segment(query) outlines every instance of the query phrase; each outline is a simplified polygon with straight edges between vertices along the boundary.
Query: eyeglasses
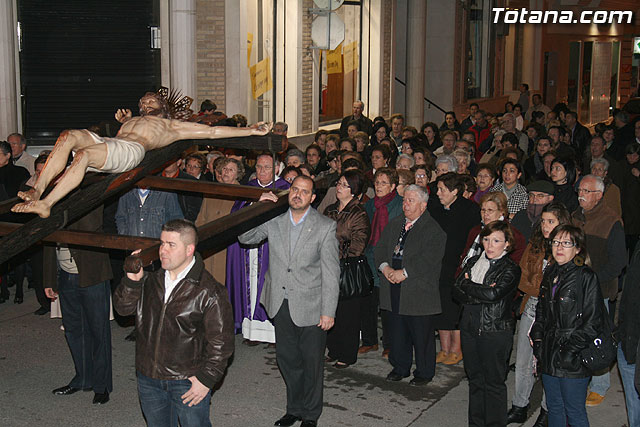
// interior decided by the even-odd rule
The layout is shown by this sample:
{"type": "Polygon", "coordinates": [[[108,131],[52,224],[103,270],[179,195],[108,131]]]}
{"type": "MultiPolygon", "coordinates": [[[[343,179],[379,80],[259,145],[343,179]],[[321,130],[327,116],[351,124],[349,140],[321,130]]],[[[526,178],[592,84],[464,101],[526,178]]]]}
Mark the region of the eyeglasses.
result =
{"type": "Polygon", "coordinates": [[[566,241],[552,240],[551,244],[556,247],[561,246],[564,248],[571,248],[576,246],[576,244],[574,242],[570,241],[566,241]]]}
{"type": "Polygon", "coordinates": [[[493,213],[497,211],[497,209],[483,208],[481,209],[481,213],[489,213],[489,214],[493,213]]]}
{"type": "Polygon", "coordinates": [[[377,181],[373,184],[375,185],[382,186],[386,186],[390,185],[390,183],[381,181],[377,181]]]}
{"type": "Polygon", "coordinates": [[[582,188],[578,188],[578,193],[591,193],[602,192],[599,190],[590,190],[582,188]]]}
{"type": "Polygon", "coordinates": [[[339,186],[345,188],[350,188],[350,186],[348,184],[341,181],[338,181],[336,185],[337,186],[339,186]]]}
{"type": "Polygon", "coordinates": [[[483,243],[484,243],[490,244],[488,243],[494,244],[498,244],[506,242],[506,240],[492,239],[488,238],[490,237],[485,237],[482,239],[483,243]]]}
{"type": "Polygon", "coordinates": [[[415,178],[426,178],[426,174],[417,174],[416,173],[415,178]]]}

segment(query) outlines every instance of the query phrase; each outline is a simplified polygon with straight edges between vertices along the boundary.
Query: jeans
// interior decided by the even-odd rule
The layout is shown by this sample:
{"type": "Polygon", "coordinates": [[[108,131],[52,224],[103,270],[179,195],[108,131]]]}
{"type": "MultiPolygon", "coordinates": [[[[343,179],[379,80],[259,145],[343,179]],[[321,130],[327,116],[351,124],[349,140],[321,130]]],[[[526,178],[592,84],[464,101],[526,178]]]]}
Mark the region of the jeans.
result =
{"type": "Polygon", "coordinates": [[[78,274],[71,274],[59,269],[58,276],[58,289],[62,314],[62,322],[65,329],[65,335],[75,366],[75,375],[68,386],[83,389],[92,389],[98,393],[111,392],[113,388],[112,379],[111,331],[109,322],[110,302],[110,288],[108,280],[89,287],[78,287],[78,274]]]}
{"type": "MultiPolygon", "coordinates": [[[[529,338],[529,331],[535,319],[535,315],[538,298],[534,297],[530,297],[527,301],[521,318],[518,324],[518,331],[516,345],[515,389],[512,404],[519,407],[526,407],[529,403],[529,398],[536,379],[534,375],[533,364],[534,360],[532,347],[529,338]]],[[[541,404],[542,408],[546,410],[546,401],[543,391],[543,396],[541,404]]]]}
{"type": "Polygon", "coordinates": [[[634,382],[635,368],[635,364],[629,364],[626,359],[622,350],[622,344],[619,344],[618,350],[617,361],[618,368],[623,384],[628,415],[629,427],[640,427],[640,399],[638,393],[635,388],[634,382]]]}
{"type": "Polygon", "coordinates": [[[160,380],[147,377],[137,371],[138,387],[138,393],[143,413],[149,427],[177,427],[179,420],[181,427],[211,427],[209,416],[211,392],[198,404],[190,407],[182,402],[181,396],[191,388],[192,383],[188,379],[180,380],[160,380]]]}
{"type": "Polygon", "coordinates": [[[548,427],[565,427],[569,425],[572,427],[588,427],[589,425],[585,404],[587,392],[587,387],[589,383],[590,377],[580,378],[562,378],[543,374],[542,379],[546,394],[548,413],[548,427]]]}
{"type": "MultiPolygon", "coordinates": [[[[593,376],[589,385],[589,390],[598,394],[604,397],[610,386],[610,372],[608,368],[605,373],[601,375],[593,376]]],[[[604,301],[604,305],[608,313],[609,309],[609,299],[605,297],[604,301]]]]}

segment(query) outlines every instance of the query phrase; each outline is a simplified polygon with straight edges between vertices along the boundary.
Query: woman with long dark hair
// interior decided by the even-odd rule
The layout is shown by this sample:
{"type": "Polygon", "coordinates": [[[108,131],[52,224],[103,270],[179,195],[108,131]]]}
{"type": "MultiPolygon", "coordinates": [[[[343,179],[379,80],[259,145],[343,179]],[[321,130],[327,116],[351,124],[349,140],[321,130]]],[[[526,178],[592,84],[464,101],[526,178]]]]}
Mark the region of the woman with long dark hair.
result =
{"type": "Polygon", "coordinates": [[[461,131],[459,122],[454,111],[447,111],[445,114],[444,120],[440,128],[441,131],[445,130],[449,130],[459,132],[461,131]]]}
{"type": "MultiPolygon", "coordinates": [[[[364,254],[371,232],[369,220],[365,211],[358,198],[365,186],[365,177],[359,170],[350,170],[343,173],[338,180],[336,186],[336,194],[337,202],[327,207],[324,214],[337,222],[336,235],[339,243],[340,259],[343,260],[349,257],[359,257],[364,254]]],[[[348,298],[340,298],[337,306],[334,326],[327,334],[328,361],[335,362],[334,367],[341,369],[356,363],[359,344],[360,318],[360,304],[363,296],[352,296],[348,298]]]]}
{"type": "Polygon", "coordinates": [[[460,324],[462,348],[465,355],[464,366],[469,382],[469,397],[468,422],[470,426],[507,426],[507,388],[505,382],[507,376],[510,353],[513,345],[513,334],[515,322],[511,309],[513,299],[520,276],[520,268],[508,255],[514,241],[509,224],[503,221],[495,221],[486,225],[480,234],[484,252],[468,260],[454,286],[454,296],[463,306],[460,324]]]}
{"type": "MultiPolygon", "coordinates": [[[[527,414],[529,403],[529,397],[535,382],[535,373],[533,367],[533,350],[529,340],[528,333],[535,319],[535,312],[544,271],[553,260],[549,240],[552,231],[559,225],[571,224],[571,215],[563,204],[556,202],[551,202],[544,207],[539,221],[524,252],[519,264],[522,272],[518,288],[524,295],[520,309],[521,317],[518,327],[516,347],[515,378],[515,389],[511,408],[508,414],[508,423],[524,423],[527,419],[527,414]]],[[[536,422],[535,426],[546,426],[547,414],[546,402],[543,396],[541,407],[541,411],[536,422]]]]}
{"type": "Polygon", "coordinates": [[[545,271],[540,291],[535,320],[530,333],[538,370],[541,374],[546,395],[549,427],[580,426],[589,426],[585,403],[587,395],[587,389],[592,374],[581,362],[580,353],[603,331],[606,312],[598,278],[591,268],[587,266],[586,241],[585,234],[580,228],[570,225],[563,225],[555,228],[550,237],[554,262],[545,271]]]}
{"type": "Polygon", "coordinates": [[[555,187],[554,196],[554,200],[563,203],[572,214],[579,206],[577,194],[574,189],[577,174],[576,167],[574,160],[568,157],[558,157],[552,161],[551,166],[550,175],[555,187]]]}
{"type": "Polygon", "coordinates": [[[421,134],[425,135],[427,141],[426,146],[432,153],[443,145],[440,139],[440,132],[436,124],[432,122],[427,122],[422,125],[420,132],[421,134]]]}

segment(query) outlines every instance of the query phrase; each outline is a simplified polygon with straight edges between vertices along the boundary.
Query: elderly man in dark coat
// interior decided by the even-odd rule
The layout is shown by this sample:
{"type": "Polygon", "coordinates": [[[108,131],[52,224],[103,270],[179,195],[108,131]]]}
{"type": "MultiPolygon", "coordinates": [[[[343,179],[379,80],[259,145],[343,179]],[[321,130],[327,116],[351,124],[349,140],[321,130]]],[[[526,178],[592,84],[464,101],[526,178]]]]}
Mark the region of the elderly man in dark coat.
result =
{"type": "Polygon", "coordinates": [[[394,369],[387,376],[388,381],[399,381],[409,376],[414,352],[416,365],[411,385],[427,385],[435,374],[435,340],[432,316],[441,312],[439,289],[439,278],[447,236],[426,210],[429,196],[422,187],[410,184],[405,191],[403,202],[403,214],[388,222],[375,249],[375,264],[381,274],[380,289],[380,308],[389,311],[389,318],[391,341],[391,350],[389,360],[394,369]]]}

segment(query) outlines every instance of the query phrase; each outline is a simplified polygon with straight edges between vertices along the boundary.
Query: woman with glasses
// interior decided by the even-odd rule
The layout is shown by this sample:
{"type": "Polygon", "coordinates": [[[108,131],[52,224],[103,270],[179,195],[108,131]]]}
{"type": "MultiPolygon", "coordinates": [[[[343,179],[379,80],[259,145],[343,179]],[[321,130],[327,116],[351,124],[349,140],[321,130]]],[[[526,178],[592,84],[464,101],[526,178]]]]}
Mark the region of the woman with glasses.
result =
{"type": "MultiPolygon", "coordinates": [[[[518,289],[525,294],[520,308],[521,318],[518,324],[518,330],[516,346],[515,379],[515,389],[512,402],[512,406],[508,414],[508,423],[524,423],[527,419],[529,403],[529,398],[535,382],[533,351],[528,335],[529,330],[535,319],[535,314],[543,273],[553,260],[549,239],[552,232],[557,226],[571,224],[571,215],[561,203],[551,202],[542,209],[541,217],[537,224],[520,262],[522,273],[518,289]]],[[[546,427],[547,415],[546,401],[543,395],[540,413],[533,427],[546,427]]]]}
{"type": "MultiPolygon", "coordinates": [[[[381,167],[376,171],[374,179],[375,197],[367,201],[364,207],[371,225],[371,234],[365,253],[371,269],[375,272],[374,252],[383,230],[391,219],[403,214],[402,204],[404,199],[396,192],[399,181],[397,171],[391,168],[381,167]]],[[[378,350],[378,335],[377,328],[378,322],[379,290],[380,283],[378,274],[374,274],[374,289],[371,295],[363,298],[361,305],[361,321],[362,345],[359,350],[360,354],[378,350]]],[[[383,356],[388,355],[390,347],[390,339],[387,324],[387,315],[385,311],[381,311],[383,335],[383,356]]]]}
{"type": "Polygon", "coordinates": [[[537,361],[537,371],[541,373],[546,396],[549,427],[582,426],[589,426],[585,404],[591,373],[581,362],[580,353],[603,330],[605,311],[602,294],[597,276],[585,263],[587,257],[584,232],[580,228],[570,225],[560,225],[554,229],[550,236],[552,254],[554,262],[545,270],[536,311],[536,318],[529,335],[532,341],[533,351],[537,361]]]}
{"type": "Polygon", "coordinates": [[[507,426],[507,388],[505,383],[512,346],[515,320],[510,309],[520,276],[520,268],[508,255],[514,245],[514,238],[508,223],[501,221],[495,221],[486,225],[479,236],[483,247],[483,252],[467,261],[456,281],[453,295],[463,306],[460,322],[462,349],[465,355],[464,367],[469,381],[469,397],[468,422],[470,426],[507,426]]]}
{"type": "MultiPolygon", "coordinates": [[[[358,257],[363,255],[371,234],[371,230],[369,220],[363,206],[360,204],[359,197],[365,186],[365,177],[359,170],[350,170],[343,173],[338,180],[336,186],[336,197],[338,201],[326,208],[323,214],[337,222],[336,236],[338,240],[341,260],[351,257],[358,257]]],[[[356,362],[359,347],[360,311],[361,295],[347,298],[340,297],[337,306],[334,325],[327,335],[327,345],[328,351],[327,362],[335,362],[334,367],[340,369],[346,368],[356,362]]]]}

